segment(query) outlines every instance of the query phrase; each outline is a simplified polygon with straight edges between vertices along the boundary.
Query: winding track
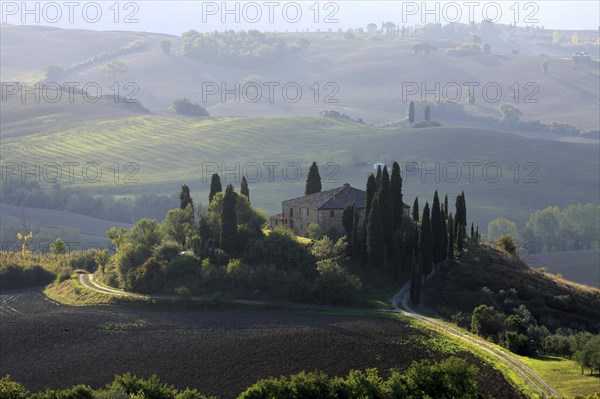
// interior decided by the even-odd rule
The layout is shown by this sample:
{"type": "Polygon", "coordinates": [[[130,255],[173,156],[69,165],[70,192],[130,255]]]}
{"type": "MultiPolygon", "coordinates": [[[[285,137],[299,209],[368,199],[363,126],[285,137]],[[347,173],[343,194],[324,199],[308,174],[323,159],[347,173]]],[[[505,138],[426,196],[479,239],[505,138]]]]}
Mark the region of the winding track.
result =
{"type": "MultiPolygon", "coordinates": [[[[493,356],[519,375],[536,391],[545,397],[560,397],[562,396],[549,385],[531,369],[513,356],[481,338],[467,333],[458,328],[453,327],[434,318],[422,315],[410,307],[409,302],[410,282],[407,282],[393,297],[391,303],[395,312],[418,320],[435,329],[439,329],[456,338],[468,342],[493,356]]],[[[94,279],[93,274],[80,274],[79,281],[86,288],[105,294],[119,296],[137,297],[141,298],[146,297],[161,300],[169,300],[176,299],[176,295],[150,295],[144,296],[100,285],[94,279]]],[[[326,310],[337,309],[333,307],[304,304],[286,303],[286,306],[297,308],[326,310]]],[[[266,305],[270,302],[257,300],[233,300],[231,303],[249,305],[266,305]]],[[[189,299],[197,301],[206,300],[205,297],[193,296],[189,299]]]]}
{"type": "Polygon", "coordinates": [[[488,353],[503,363],[508,367],[517,373],[534,389],[545,397],[561,397],[561,395],[557,392],[532,370],[520,361],[508,353],[491,344],[487,341],[474,335],[469,334],[460,329],[431,317],[425,316],[412,309],[409,304],[410,288],[410,282],[407,282],[401,289],[392,299],[392,305],[395,311],[406,316],[416,319],[436,329],[441,329],[446,333],[460,340],[467,341],[488,353]]]}

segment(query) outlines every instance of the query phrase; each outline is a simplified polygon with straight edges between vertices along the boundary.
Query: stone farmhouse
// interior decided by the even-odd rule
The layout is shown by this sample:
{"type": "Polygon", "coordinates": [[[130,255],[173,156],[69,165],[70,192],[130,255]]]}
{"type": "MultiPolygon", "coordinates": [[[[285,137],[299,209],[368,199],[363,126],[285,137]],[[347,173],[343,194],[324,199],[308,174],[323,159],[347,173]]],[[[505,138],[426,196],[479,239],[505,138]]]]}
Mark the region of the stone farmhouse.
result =
{"type": "MultiPolygon", "coordinates": [[[[282,202],[282,213],[274,215],[269,218],[271,228],[278,226],[285,226],[291,229],[293,233],[299,236],[308,236],[308,229],[311,224],[318,224],[321,229],[324,233],[333,228],[337,229],[339,232],[343,232],[342,217],[343,209],[347,206],[353,204],[357,205],[360,221],[364,220],[364,212],[366,196],[366,192],[352,187],[347,183],[340,187],[305,196],[287,200],[282,202]]],[[[410,214],[410,206],[404,205],[404,214],[410,214]]]]}

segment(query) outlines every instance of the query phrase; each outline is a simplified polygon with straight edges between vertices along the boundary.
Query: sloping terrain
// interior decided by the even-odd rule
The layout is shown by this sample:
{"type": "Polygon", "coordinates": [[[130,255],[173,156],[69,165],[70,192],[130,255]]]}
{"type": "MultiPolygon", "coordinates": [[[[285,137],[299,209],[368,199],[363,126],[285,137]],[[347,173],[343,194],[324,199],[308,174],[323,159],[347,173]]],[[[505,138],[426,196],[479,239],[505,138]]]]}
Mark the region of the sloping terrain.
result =
{"type": "Polygon", "coordinates": [[[503,307],[518,307],[518,303],[523,303],[537,319],[544,319],[552,325],[552,319],[561,321],[561,325],[575,328],[584,326],[591,331],[600,330],[600,289],[577,284],[537,270],[533,270],[523,262],[515,259],[494,247],[470,245],[466,253],[455,263],[436,273],[424,287],[422,298],[425,304],[434,309],[441,310],[448,315],[459,311],[471,312],[473,308],[481,304],[496,305],[503,307]]]}
{"type": "MultiPolygon", "coordinates": [[[[335,33],[283,33],[289,46],[301,38],[308,39],[311,45],[300,59],[286,59],[257,66],[232,65],[222,66],[192,60],[182,55],[181,38],[152,33],[104,32],[21,26],[2,24],[2,81],[23,80],[34,82],[43,78],[45,68],[53,64],[67,69],[79,64],[65,79],[82,83],[97,82],[106,94],[114,81],[118,81],[122,91],[126,82],[134,82],[139,88],[136,98],[153,111],[166,110],[176,98],[188,97],[205,106],[214,116],[315,115],[325,109],[335,109],[370,123],[380,123],[404,118],[410,100],[421,101],[421,93],[407,99],[402,99],[402,86],[407,83],[425,84],[428,89],[453,83],[477,82],[481,85],[476,92],[475,104],[469,106],[470,111],[497,116],[499,102],[512,103],[520,107],[526,120],[539,119],[547,123],[555,121],[572,124],[581,128],[598,129],[597,107],[600,63],[583,64],[575,69],[572,62],[563,60],[578,49],[552,45],[551,32],[500,40],[492,36],[487,38],[492,44],[492,54],[459,57],[446,55],[445,50],[470,41],[470,34],[458,35],[451,40],[413,38],[373,40],[347,40],[335,33]],[[274,103],[237,101],[230,95],[224,102],[219,94],[203,98],[203,83],[226,84],[228,88],[249,75],[259,75],[264,81],[279,82],[274,103]],[[281,94],[281,87],[290,82],[298,83],[303,92],[299,102],[286,101],[281,94]],[[415,55],[411,46],[427,40],[436,44],[439,50],[427,57],[415,55]],[[122,61],[128,66],[128,73],[114,77],[103,72],[105,64],[111,61],[122,61]],[[503,90],[499,101],[486,101],[481,89],[487,84],[496,84],[503,90]],[[97,62],[88,62],[91,58],[110,53],[138,43],[136,50],[97,62]],[[324,103],[325,96],[334,92],[323,87],[326,82],[333,82],[339,89],[332,98],[340,102],[324,103]],[[164,55],[159,42],[166,39],[173,41],[173,49],[171,55],[164,55]],[[547,56],[550,62],[549,72],[544,76],[538,64],[547,56]],[[315,99],[314,82],[319,82],[319,99],[315,99]],[[527,94],[533,94],[533,101],[524,101],[527,94]],[[521,52],[517,55],[510,53],[515,48],[521,52]]],[[[465,86],[462,101],[466,103],[467,95],[465,86]]],[[[448,92],[447,98],[455,97],[448,92]]]]}
{"type": "MultiPolygon", "coordinates": [[[[49,126],[48,131],[22,137],[9,137],[3,141],[0,155],[5,163],[39,163],[43,166],[52,163],[79,162],[73,185],[93,192],[102,189],[104,193],[131,193],[148,192],[177,193],[184,182],[190,186],[195,202],[206,204],[211,173],[220,172],[224,182],[239,187],[242,173],[248,176],[253,204],[272,213],[280,212],[280,202],[303,194],[308,167],[314,160],[319,164],[324,189],[338,187],[347,182],[358,188],[363,188],[373,163],[399,161],[404,172],[404,196],[410,206],[416,195],[423,206],[435,190],[448,194],[451,201],[462,190],[466,191],[470,218],[483,229],[491,219],[502,216],[523,224],[532,212],[550,205],[564,206],[575,203],[595,203],[599,202],[597,186],[589,183],[600,180],[599,146],[533,139],[491,130],[454,127],[419,129],[376,128],[326,117],[260,118],[212,118],[201,120],[191,118],[145,115],[87,122],[72,128],[66,125],[49,126]],[[95,182],[97,166],[88,170],[90,182],[83,179],[83,166],[96,161],[103,174],[95,182]],[[115,163],[119,164],[120,174],[115,175],[115,163]],[[125,169],[127,162],[135,165],[125,169]]],[[[63,182],[67,180],[67,167],[64,168],[63,182]]],[[[17,173],[8,179],[20,178],[17,173]]]]}

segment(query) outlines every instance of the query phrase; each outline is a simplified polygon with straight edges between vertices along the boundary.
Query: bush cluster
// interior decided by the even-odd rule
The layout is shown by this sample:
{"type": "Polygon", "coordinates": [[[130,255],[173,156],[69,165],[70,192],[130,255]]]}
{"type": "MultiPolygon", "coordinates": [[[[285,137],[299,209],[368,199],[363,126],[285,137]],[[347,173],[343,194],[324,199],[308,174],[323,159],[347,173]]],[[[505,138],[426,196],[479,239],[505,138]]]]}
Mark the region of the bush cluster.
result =
{"type": "MultiPolygon", "coordinates": [[[[315,398],[365,398],[396,399],[401,398],[472,399],[479,398],[475,379],[478,372],[476,367],[468,364],[462,359],[452,357],[439,362],[424,361],[415,363],[404,373],[392,371],[387,379],[382,378],[376,369],[368,369],[364,371],[352,370],[346,378],[328,376],[322,372],[301,372],[290,377],[268,378],[257,382],[239,395],[237,399],[260,399],[283,398],[292,399],[315,398]]],[[[122,399],[134,398],[157,399],[209,399],[197,391],[188,388],[180,390],[163,383],[155,376],[145,380],[129,374],[117,375],[112,383],[101,389],[95,390],[85,385],[78,385],[70,389],[54,390],[31,394],[20,384],[11,380],[9,376],[0,379],[0,392],[3,398],[10,399],[122,399]]]]}

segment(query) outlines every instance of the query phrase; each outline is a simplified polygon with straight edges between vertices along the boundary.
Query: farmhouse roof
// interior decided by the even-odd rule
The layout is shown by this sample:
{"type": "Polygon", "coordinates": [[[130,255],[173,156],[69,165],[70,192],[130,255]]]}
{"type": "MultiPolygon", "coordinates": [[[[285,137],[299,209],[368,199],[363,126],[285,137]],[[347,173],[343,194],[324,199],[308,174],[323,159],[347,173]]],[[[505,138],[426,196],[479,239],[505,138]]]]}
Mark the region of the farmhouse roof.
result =
{"type": "Polygon", "coordinates": [[[359,208],[364,208],[366,195],[365,191],[351,187],[348,183],[347,183],[340,187],[288,200],[282,202],[282,205],[302,207],[313,209],[342,209],[348,205],[354,204],[359,208]]]}

